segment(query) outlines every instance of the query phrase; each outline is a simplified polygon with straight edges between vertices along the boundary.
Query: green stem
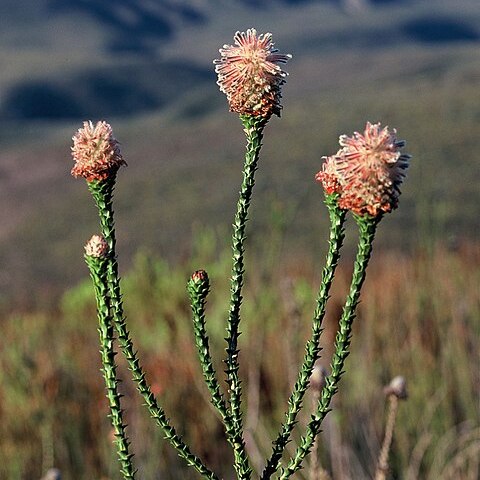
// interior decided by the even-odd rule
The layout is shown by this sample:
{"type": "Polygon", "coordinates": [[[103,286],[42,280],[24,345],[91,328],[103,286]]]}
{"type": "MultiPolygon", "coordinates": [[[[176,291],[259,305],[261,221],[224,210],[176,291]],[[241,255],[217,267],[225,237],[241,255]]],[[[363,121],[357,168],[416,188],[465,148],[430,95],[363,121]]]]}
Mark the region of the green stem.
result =
{"type": "Polygon", "coordinates": [[[89,182],[89,188],[98,207],[102,233],[111,248],[107,263],[107,277],[108,293],[110,297],[113,321],[117,334],[119,344],[126,359],[133,378],[150,414],[158,425],[163,431],[166,438],[177,452],[180,457],[184,459],[187,464],[197,470],[204,478],[217,479],[216,475],[207,468],[198,457],[191,453],[188,447],[170,424],[165,412],[159,405],[146,379],[145,372],[141,366],[128,331],[123,311],[123,307],[115,248],[115,239],[114,218],[112,204],[113,189],[115,178],[99,182],[89,182]]]}
{"type": "Polygon", "coordinates": [[[229,314],[227,328],[226,369],[227,383],[230,394],[230,400],[231,416],[233,425],[231,442],[234,446],[234,465],[238,479],[249,479],[252,471],[248,463],[243,435],[243,428],[241,410],[241,383],[239,378],[238,345],[239,329],[244,269],[245,231],[248,214],[254,183],[254,176],[257,166],[263,135],[263,130],[268,120],[262,117],[240,116],[243,125],[247,140],[243,177],[236,213],[233,225],[232,244],[232,258],[231,291],[229,314]]]}
{"type": "Polygon", "coordinates": [[[283,469],[280,476],[280,480],[286,480],[300,468],[305,457],[310,453],[316,437],[319,433],[322,421],[330,409],[330,405],[333,395],[338,391],[338,384],[343,373],[344,364],[349,352],[353,322],[361,288],[365,279],[367,266],[371,255],[373,242],[377,225],[381,217],[366,217],[354,216],[359,228],[359,240],[350,289],[339,323],[339,329],[336,337],[331,367],[331,373],[326,379],[326,383],[323,389],[317,410],[308,424],[306,434],[302,437],[294,455],[287,468],[283,469]]]}
{"type": "Polygon", "coordinates": [[[218,382],[210,353],[209,340],[206,330],[205,321],[205,308],[206,298],[209,291],[209,280],[206,272],[202,271],[198,271],[193,274],[187,285],[187,289],[190,297],[192,310],[195,341],[204,379],[212,397],[212,403],[220,414],[223,420],[227,434],[227,439],[230,440],[233,435],[232,430],[232,424],[229,412],[218,382]]]}
{"type": "Polygon", "coordinates": [[[109,247],[110,254],[114,259],[116,256],[115,250],[116,244],[114,218],[114,214],[112,206],[114,189],[116,180],[116,174],[114,174],[110,177],[101,181],[97,181],[87,182],[89,190],[93,197],[99,212],[99,217],[102,233],[109,247]]]}
{"type": "Polygon", "coordinates": [[[327,195],[325,202],[328,208],[330,219],[330,227],[329,248],[317,298],[317,303],[312,324],[311,338],[307,341],[303,363],[299,372],[298,377],[288,403],[289,408],[286,414],[286,419],[277,438],[273,443],[273,451],[262,474],[262,480],[268,480],[279,468],[283,452],[289,440],[292,431],[296,423],[297,416],[302,407],[304,396],[308,388],[315,363],[319,357],[320,349],[319,343],[322,330],[322,324],[326,309],[326,304],[329,297],[329,292],[339,258],[339,254],[344,238],[344,224],[346,211],[339,208],[334,195],[327,195]]]}
{"type": "Polygon", "coordinates": [[[99,324],[99,333],[101,350],[102,370],[106,386],[108,399],[110,408],[110,416],[116,439],[118,457],[120,462],[121,467],[120,471],[125,479],[135,479],[135,472],[132,460],[133,454],[129,454],[129,443],[122,418],[123,414],[120,401],[121,396],[118,392],[118,380],[116,374],[115,352],[113,347],[114,339],[114,331],[110,314],[110,308],[108,302],[108,289],[106,281],[107,260],[104,258],[96,258],[89,256],[84,257],[89,268],[95,291],[99,324]]]}

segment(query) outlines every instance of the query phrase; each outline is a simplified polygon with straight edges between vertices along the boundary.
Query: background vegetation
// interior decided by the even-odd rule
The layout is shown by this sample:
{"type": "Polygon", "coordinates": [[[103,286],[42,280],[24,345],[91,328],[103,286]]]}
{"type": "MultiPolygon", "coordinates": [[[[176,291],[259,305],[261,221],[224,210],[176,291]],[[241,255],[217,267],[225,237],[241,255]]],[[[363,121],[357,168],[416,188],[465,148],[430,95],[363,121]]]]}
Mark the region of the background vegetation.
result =
{"type": "MultiPolygon", "coordinates": [[[[273,120],[266,133],[249,229],[248,271],[242,356],[250,450],[256,468],[260,468],[259,454],[269,453],[269,439],[278,427],[306,336],[326,246],[327,217],[320,188],[312,181],[324,155],[336,151],[338,134],[362,128],[366,119],[396,127],[414,157],[398,211],[382,221],[360,308],[352,353],[333,413],[329,414],[320,445],[322,462],[339,479],[371,478],[382,434],[384,407],[381,387],[399,373],[408,379],[411,398],[401,405],[393,452],[393,479],[477,479],[479,444],[479,305],[478,136],[480,120],[480,11],[477,0],[331,1],[121,1],[107,10],[100,1],[2,1],[0,7],[0,211],[0,302],[0,479],[37,479],[51,465],[60,467],[66,479],[117,478],[99,364],[93,294],[82,258],[83,244],[98,229],[95,212],[84,183],[70,178],[69,139],[85,118],[105,118],[112,124],[129,166],[119,173],[116,201],[120,264],[123,268],[126,306],[131,328],[150,376],[170,416],[203,457],[227,479],[229,459],[221,428],[208,404],[195,359],[184,284],[192,270],[205,267],[213,280],[213,291],[209,303],[209,326],[220,372],[226,307],[230,223],[239,183],[244,140],[238,120],[227,112],[223,96],[217,91],[211,61],[236,30],[254,26],[260,31],[271,31],[280,50],[294,54],[285,88],[283,118],[273,120]]],[[[137,464],[145,478],[192,478],[150,425],[129,382],[123,384],[137,464]]],[[[355,236],[351,229],[345,255],[330,304],[322,363],[328,367],[329,347],[347,285],[355,236]]]]}
{"type": "MultiPolygon", "coordinates": [[[[410,397],[401,404],[392,455],[393,478],[418,479],[478,479],[479,468],[480,432],[478,425],[478,314],[479,250],[465,244],[452,251],[439,247],[410,256],[377,250],[364,291],[346,375],[320,439],[322,465],[340,479],[371,479],[383,434],[384,404],[382,388],[397,373],[407,377],[410,397]]],[[[0,474],[3,478],[33,478],[52,464],[61,468],[67,479],[118,478],[116,458],[111,447],[111,430],[100,376],[94,302],[88,280],[65,294],[57,311],[13,314],[4,319],[2,336],[7,340],[2,354],[1,385],[4,400],[0,427],[2,462],[0,474]]],[[[169,416],[192,446],[224,479],[232,476],[230,456],[220,422],[209,405],[208,393],[202,382],[194,347],[184,284],[195,264],[208,267],[213,287],[208,309],[209,329],[218,370],[222,371],[224,324],[227,306],[223,300],[227,295],[228,251],[216,258],[211,233],[200,237],[193,260],[171,268],[166,262],[140,253],[124,282],[127,312],[131,329],[155,392],[161,397],[169,416]]],[[[247,441],[255,469],[262,469],[262,458],[270,453],[270,442],[278,428],[308,333],[318,281],[319,266],[300,262],[278,265],[269,256],[280,251],[266,250],[262,260],[249,258],[256,267],[248,278],[241,349],[246,406],[247,441]]],[[[195,474],[185,469],[158,432],[153,429],[122,363],[121,372],[130,433],[141,478],[196,478],[195,474]]],[[[350,263],[346,259],[335,282],[322,342],[324,347],[321,363],[327,368],[337,321],[349,280],[350,263]]],[[[310,415],[306,411],[299,423],[298,432],[302,431],[310,415]]],[[[269,245],[277,245],[273,236],[269,245]]]]}

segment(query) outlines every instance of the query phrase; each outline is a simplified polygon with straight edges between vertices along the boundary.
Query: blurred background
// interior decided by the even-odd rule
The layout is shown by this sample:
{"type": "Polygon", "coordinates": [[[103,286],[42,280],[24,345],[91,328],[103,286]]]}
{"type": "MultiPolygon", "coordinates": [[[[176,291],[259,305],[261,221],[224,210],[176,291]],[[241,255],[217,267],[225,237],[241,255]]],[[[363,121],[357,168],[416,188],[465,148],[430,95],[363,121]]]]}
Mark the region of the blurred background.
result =
{"type": "MultiPolygon", "coordinates": [[[[406,375],[412,395],[401,407],[392,457],[392,478],[479,479],[479,414],[480,254],[478,205],[480,201],[478,140],[480,131],[480,3],[476,0],[119,0],[112,4],[98,0],[4,0],[0,1],[0,311],[0,451],[2,479],[35,479],[55,465],[67,479],[117,478],[99,364],[93,295],[83,260],[83,245],[100,227],[85,181],[71,178],[71,137],[85,120],[106,119],[112,126],[129,166],[119,172],[115,200],[118,246],[128,317],[146,368],[170,415],[201,455],[226,479],[232,476],[222,431],[209,407],[196,363],[184,285],[192,269],[206,268],[213,280],[209,325],[220,372],[229,274],[229,231],[241,177],[244,137],[237,116],[229,113],[224,96],[218,90],[212,63],[223,43],[232,43],[235,31],[254,27],[260,32],[271,31],[278,49],[293,56],[286,69],[290,75],[283,89],[283,118],[273,118],[266,131],[249,225],[244,335],[242,339],[249,447],[255,468],[260,469],[281,419],[307,336],[326,247],[328,220],[320,186],[313,181],[323,156],[337,151],[339,134],[362,130],[367,120],[396,128],[413,157],[397,211],[382,220],[360,310],[348,370],[322,438],[321,461],[335,480],[372,478],[382,434],[384,417],[382,388],[396,373],[406,375]]],[[[132,387],[125,381],[131,433],[141,478],[193,478],[149,424],[132,387]]],[[[330,346],[347,287],[356,238],[351,224],[326,323],[323,363],[328,369],[330,346]]]]}

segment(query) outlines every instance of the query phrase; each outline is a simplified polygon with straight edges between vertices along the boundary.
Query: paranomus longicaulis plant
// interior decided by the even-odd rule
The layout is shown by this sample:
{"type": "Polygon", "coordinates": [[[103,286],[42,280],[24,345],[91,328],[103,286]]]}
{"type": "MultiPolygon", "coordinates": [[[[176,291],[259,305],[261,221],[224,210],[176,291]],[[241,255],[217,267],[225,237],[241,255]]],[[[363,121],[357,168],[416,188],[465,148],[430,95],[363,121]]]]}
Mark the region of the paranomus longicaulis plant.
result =
{"type": "MultiPolygon", "coordinates": [[[[312,321],[311,336],[306,345],[304,358],[289,400],[285,416],[261,476],[262,480],[275,476],[285,480],[302,467],[302,462],[311,450],[338,386],[349,351],[353,320],[371,251],[376,228],[383,215],[397,207],[399,190],[410,156],[400,152],[405,142],[397,140],[396,132],[380,125],[367,123],[364,132],[340,136],[340,148],[334,155],[326,157],[321,170],[315,179],[323,185],[330,222],[329,246],[312,321]],[[331,369],[310,420],[294,454],[283,463],[284,452],[297,421],[316,361],[320,352],[319,342],[328,298],[344,237],[344,223],[348,210],[352,213],[359,230],[358,249],[349,293],[345,302],[334,347],[331,369]]],[[[281,67],[292,57],[276,51],[270,33],[258,35],[255,29],[235,33],[234,45],[225,45],[220,50],[220,58],[214,61],[220,89],[227,97],[230,109],[239,115],[247,141],[241,188],[233,224],[230,305],[226,320],[226,356],[225,360],[226,394],[222,389],[211,357],[205,319],[206,298],[210,287],[207,273],[201,269],[192,275],[187,285],[192,311],[194,335],[205,382],[211,394],[212,402],[222,418],[227,439],[233,451],[234,467],[238,479],[251,479],[252,471],[244,442],[238,343],[245,266],[244,262],[246,225],[265,127],[273,115],[281,116],[281,88],[288,74],[281,67]]],[[[117,342],[126,359],[134,381],[151,416],[180,457],[204,478],[218,478],[190,449],[177,434],[152,391],[131,339],[124,315],[115,247],[115,231],[112,201],[116,177],[119,168],[126,165],[109,123],[102,121],[95,124],[86,121],[73,138],[74,176],[85,178],[98,210],[102,235],[94,235],[85,248],[85,257],[93,282],[97,301],[102,365],[122,476],[127,479],[135,478],[135,469],[121,409],[113,344],[117,342]]]]}

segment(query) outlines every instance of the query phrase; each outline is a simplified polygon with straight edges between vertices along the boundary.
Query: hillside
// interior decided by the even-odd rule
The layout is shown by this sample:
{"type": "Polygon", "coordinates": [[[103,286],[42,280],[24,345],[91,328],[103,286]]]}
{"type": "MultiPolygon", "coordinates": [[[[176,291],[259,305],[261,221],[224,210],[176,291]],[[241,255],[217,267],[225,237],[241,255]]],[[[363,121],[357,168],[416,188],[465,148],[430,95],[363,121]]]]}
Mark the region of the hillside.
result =
{"type": "Polygon", "coordinates": [[[333,53],[341,55],[354,51],[358,57],[367,51],[389,51],[396,55],[399,47],[420,50],[476,45],[480,38],[480,10],[475,0],[465,0],[453,6],[441,1],[356,1],[364,7],[355,12],[344,5],[356,2],[266,1],[195,1],[175,3],[159,0],[154,2],[123,0],[113,9],[101,1],[42,0],[37,2],[2,2],[0,22],[1,54],[5,64],[0,81],[3,94],[0,106],[0,120],[75,119],[93,116],[124,116],[156,111],[179,102],[185,91],[210,85],[213,77],[210,61],[221,44],[229,41],[234,31],[255,25],[259,30],[273,30],[279,45],[287,45],[295,54],[296,61],[308,56],[311,61],[333,53]]]}
{"type": "Polygon", "coordinates": [[[338,134],[359,129],[367,119],[395,126],[415,157],[398,212],[384,223],[379,245],[411,250],[432,239],[454,242],[471,239],[478,231],[478,188],[475,179],[480,103],[477,84],[480,77],[480,9],[476,0],[464,0],[453,3],[440,0],[356,2],[364,7],[355,10],[353,2],[192,0],[183,2],[117,2],[115,10],[105,10],[103,1],[45,1],[3,2],[0,7],[0,56],[3,68],[0,78],[0,196],[2,203],[0,289],[7,304],[12,294],[20,302],[39,301],[85,276],[81,255],[83,243],[98,227],[86,186],[70,177],[69,139],[85,118],[105,118],[112,123],[130,167],[120,174],[117,195],[119,246],[124,266],[138,248],[145,246],[173,259],[189,255],[192,233],[201,228],[225,229],[229,225],[239,181],[244,142],[240,128],[217,89],[211,62],[222,44],[230,42],[234,31],[254,26],[260,31],[272,31],[278,48],[295,56],[288,66],[290,76],[284,91],[284,114],[269,125],[258,180],[253,225],[260,227],[251,240],[260,243],[270,217],[283,218],[287,255],[322,255],[316,244],[324,244],[325,211],[320,209],[321,192],[311,179],[320,166],[320,156],[333,152],[338,134]]]}

